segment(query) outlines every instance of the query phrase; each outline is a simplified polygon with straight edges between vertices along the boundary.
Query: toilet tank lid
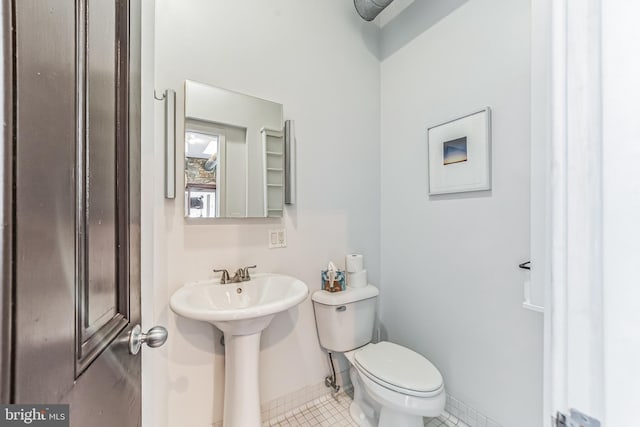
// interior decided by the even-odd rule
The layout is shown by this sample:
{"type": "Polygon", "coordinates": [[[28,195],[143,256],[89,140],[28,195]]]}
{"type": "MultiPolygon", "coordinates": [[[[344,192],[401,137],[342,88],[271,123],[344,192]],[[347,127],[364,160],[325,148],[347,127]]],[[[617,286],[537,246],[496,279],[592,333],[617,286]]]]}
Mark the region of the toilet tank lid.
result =
{"type": "Polygon", "coordinates": [[[359,288],[352,288],[347,286],[346,291],[336,292],[330,292],[323,290],[317,290],[312,295],[312,300],[315,302],[326,305],[334,306],[347,304],[370,298],[376,297],[379,295],[379,291],[375,286],[368,284],[369,285],[359,288]]]}

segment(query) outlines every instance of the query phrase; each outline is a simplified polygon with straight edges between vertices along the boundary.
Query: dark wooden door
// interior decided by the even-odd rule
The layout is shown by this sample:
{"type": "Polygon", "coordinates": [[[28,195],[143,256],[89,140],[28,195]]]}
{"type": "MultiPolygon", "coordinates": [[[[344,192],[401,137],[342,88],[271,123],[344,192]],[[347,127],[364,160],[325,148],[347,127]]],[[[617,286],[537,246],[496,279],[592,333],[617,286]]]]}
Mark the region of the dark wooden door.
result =
{"type": "Polygon", "coordinates": [[[140,218],[139,41],[140,1],[110,0],[16,0],[12,2],[14,27],[14,185],[14,274],[13,355],[11,399],[13,403],[70,403],[70,426],[85,427],[141,426],[140,355],[131,355],[128,346],[130,330],[140,321],[140,218]]]}

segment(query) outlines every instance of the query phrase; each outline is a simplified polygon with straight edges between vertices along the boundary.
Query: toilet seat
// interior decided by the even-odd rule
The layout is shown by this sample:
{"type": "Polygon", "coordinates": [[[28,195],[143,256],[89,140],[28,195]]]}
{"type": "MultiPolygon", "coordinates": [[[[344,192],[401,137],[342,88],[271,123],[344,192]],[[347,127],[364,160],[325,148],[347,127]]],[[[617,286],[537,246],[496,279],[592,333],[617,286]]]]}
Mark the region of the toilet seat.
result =
{"type": "Polygon", "coordinates": [[[385,341],[375,344],[368,344],[353,352],[352,361],[355,367],[365,376],[382,387],[407,395],[419,397],[429,397],[441,394],[443,387],[443,380],[441,374],[432,363],[421,355],[405,347],[385,341]]]}
{"type": "MultiPolygon", "coordinates": [[[[419,417],[415,425],[422,425],[422,417],[438,417],[442,412],[446,403],[446,396],[444,384],[439,390],[434,392],[429,396],[415,396],[402,392],[395,391],[373,380],[362,371],[353,365],[352,369],[356,371],[360,385],[366,392],[371,399],[382,406],[382,411],[389,409],[396,412],[419,417]]],[[[395,427],[399,425],[405,425],[400,423],[392,423],[391,426],[395,427]]]]}

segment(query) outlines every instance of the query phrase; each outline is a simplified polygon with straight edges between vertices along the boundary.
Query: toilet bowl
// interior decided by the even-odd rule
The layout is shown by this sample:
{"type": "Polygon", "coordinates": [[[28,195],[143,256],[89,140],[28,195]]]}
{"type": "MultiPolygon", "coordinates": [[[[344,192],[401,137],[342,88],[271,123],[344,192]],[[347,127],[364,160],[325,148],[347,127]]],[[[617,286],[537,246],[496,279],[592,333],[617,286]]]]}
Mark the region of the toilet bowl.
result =
{"type": "Polygon", "coordinates": [[[324,291],[316,291],[312,296],[319,340],[322,347],[331,352],[342,352],[350,363],[350,375],[354,388],[354,399],[350,407],[350,415],[361,427],[423,427],[423,417],[435,417],[440,415],[445,408],[446,396],[443,379],[437,368],[425,357],[403,346],[389,342],[371,343],[375,316],[375,301],[379,292],[374,286],[368,285],[362,288],[351,289],[341,292],[331,293],[324,291]]]}
{"type": "Polygon", "coordinates": [[[351,364],[350,375],[354,389],[354,400],[350,409],[351,417],[362,426],[403,427],[423,427],[423,417],[437,417],[445,409],[446,395],[441,374],[426,358],[402,346],[388,342],[381,342],[376,344],[369,344],[344,354],[351,364]]]}

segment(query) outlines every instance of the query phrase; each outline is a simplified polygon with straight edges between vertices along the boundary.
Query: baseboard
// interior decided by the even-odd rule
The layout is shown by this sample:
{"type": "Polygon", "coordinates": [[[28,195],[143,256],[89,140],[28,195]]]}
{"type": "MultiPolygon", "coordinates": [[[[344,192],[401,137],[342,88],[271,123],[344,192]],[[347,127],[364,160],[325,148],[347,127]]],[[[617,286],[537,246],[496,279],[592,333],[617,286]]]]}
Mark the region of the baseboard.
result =
{"type": "Polygon", "coordinates": [[[478,411],[460,400],[449,394],[447,394],[447,400],[443,417],[448,414],[458,420],[470,427],[502,427],[499,423],[478,411]]]}

